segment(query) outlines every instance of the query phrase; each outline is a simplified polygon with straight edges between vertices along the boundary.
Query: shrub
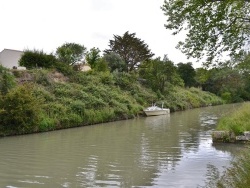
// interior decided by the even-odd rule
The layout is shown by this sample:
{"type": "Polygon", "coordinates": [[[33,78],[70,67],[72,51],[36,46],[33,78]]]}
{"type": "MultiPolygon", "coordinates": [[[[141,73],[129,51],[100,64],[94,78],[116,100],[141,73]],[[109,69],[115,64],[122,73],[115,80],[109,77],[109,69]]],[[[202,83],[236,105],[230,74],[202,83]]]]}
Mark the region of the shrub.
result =
{"type": "Polygon", "coordinates": [[[0,64],[0,93],[5,94],[12,88],[14,87],[16,83],[15,82],[15,78],[12,74],[11,75],[9,71],[2,66],[0,64]]]}
{"type": "Polygon", "coordinates": [[[232,97],[230,92],[225,92],[221,94],[222,99],[224,100],[228,103],[230,103],[232,101],[232,97]]]}
{"type": "Polygon", "coordinates": [[[55,119],[48,117],[45,115],[43,117],[42,115],[41,121],[39,123],[39,131],[47,131],[54,130],[56,128],[55,124],[56,126],[56,122],[55,119]]]}
{"type": "Polygon", "coordinates": [[[21,85],[9,91],[3,99],[0,104],[0,109],[3,109],[0,113],[0,123],[7,131],[12,133],[13,134],[20,134],[24,133],[35,132],[38,130],[38,126],[40,119],[40,104],[38,100],[33,96],[32,91],[32,87],[31,87],[27,85],[21,85]]]}
{"type": "Polygon", "coordinates": [[[64,75],[67,76],[71,76],[75,74],[76,72],[73,68],[73,67],[67,64],[59,62],[56,62],[53,66],[53,67],[64,75]]]}
{"type": "Polygon", "coordinates": [[[41,50],[42,51],[36,50],[26,50],[22,56],[21,57],[19,61],[20,66],[23,66],[27,68],[28,69],[41,67],[45,68],[49,68],[53,66],[52,65],[56,63],[57,61],[55,56],[51,54],[48,55],[41,50]]]}

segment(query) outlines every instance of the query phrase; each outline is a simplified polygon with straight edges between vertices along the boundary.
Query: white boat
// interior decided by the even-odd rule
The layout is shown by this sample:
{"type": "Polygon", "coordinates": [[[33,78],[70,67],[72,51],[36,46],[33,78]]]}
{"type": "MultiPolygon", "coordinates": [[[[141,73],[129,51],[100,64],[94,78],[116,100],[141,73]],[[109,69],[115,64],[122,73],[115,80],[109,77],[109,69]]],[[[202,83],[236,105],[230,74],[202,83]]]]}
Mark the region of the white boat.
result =
{"type": "Polygon", "coordinates": [[[154,105],[150,107],[149,107],[144,110],[143,110],[147,116],[152,116],[165,115],[170,113],[170,109],[166,108],[161,107],[163,108],[161,108],[155,105],[154,105]]]}

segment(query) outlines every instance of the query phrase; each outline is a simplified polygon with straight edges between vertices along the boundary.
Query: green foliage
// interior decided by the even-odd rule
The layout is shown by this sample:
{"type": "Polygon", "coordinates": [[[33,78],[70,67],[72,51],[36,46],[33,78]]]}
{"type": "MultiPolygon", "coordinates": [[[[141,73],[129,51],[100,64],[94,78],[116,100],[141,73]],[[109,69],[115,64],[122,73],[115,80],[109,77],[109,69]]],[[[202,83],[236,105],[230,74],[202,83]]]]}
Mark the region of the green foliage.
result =
{"type": "Polygon", "coordinates": [[[30,51],[32,50],[25,50],[19,61],[20,66],[23,66],[27,68],[27,69],[36,68],[41,68],[39,67],[45,68],[49,68],[53,66],[57,61],[55,56],[51,54],[48,55],[42,51],[36,50],[30,51]]]}
{"type": "Polygon", "coordinates": [[[0,94],[2,93],[3,95],[7,94],[8,91],[16,85],[15,81],[15,77],[6,69],[2,66],[0,64],[0,94]]]}
{"type": "Polygon", "coordinates": [[[210,71],[204,68],[198,68],[194,71],[196,71],[195,78],[195,82],[196,82],[198,86],[203,87],[203,86],[209,78],[210,76],[210,71]]]}
{"type": "Polygon", "coordinates": [[[218,0],[212,1],[190,0],[165,0],[162,9],[167,17],[167,22],[165,25],[166,29],[173,30],[174,35],[179,33],[183,30],[187,30],[187,37],[184,42],[180,42],[178,47],[189,57],[201,58],[206,55],[208,57],[208,61],[211,61],[215,56],[219,56],[223,51],[229,51],[231,55],[239,55],[243,47],[248,44],[249,38],[250,8],[250,1],[242,0],[228,0],[222,1],[218,0]]]}
{"type": "Polygon", "coordinates": [[[196,74],[195,70],[192,65],[192,63],[188,63],[184,64],[185,63],[179,63],[177,66],[177,71],[180,76],[183,80],[185,84],[185,87],[192,87],[196,85],[195,78],[196,74]]]}
{"type": "Polygon", "coordinates": [[[120,72],[124,72],[128,71],[126,69],[126,65],[123,59],[117,54],[113,52],[111,52],[107,54],[104,54],[103,59],[107,62],[110,69],[110,72],[116,71],[120,72]]]}
{"type": "Polygon", "coordinates": [[[113,85],[115,84],[113,83],[115,83],[113,74],[112,74],[108,71],[103,71],[98,73],[100,80],[101,83],[106,85],[110,85],[108,86],[113,85]]]}
{"type": "Polygon", "coordinates": [[[56,53],[56,55],[59,61],[68,65],[73,65],[77,62],[81,61],[83,58],[85,54],[86,48],[82,45],[74,43],[66,43],[61,46],[57,48],[56,53]]]}
{"type": "Polygon", "coordinates": [[[48,70],[39,70],[33,69],[35,70],[31,70],[30,73],[32,75],[33,81],[34,82],[41,85],[45,85],[44,86],[53,84],[53,80],[49,77],[48,70]]]}
{"type": "Polygon", "coordinates": [[[187,109],[193,107],[205,106],[208,100],[212,104],[219,103],[214,96],[208,93],[205,97],[201,90],[191,89],[186,93],[184,88],[173,89],[166,95],[159,92],[153,92],[151,88],[144,87],[138,80],[138,75],[136,74],[115,71],[111,73],[108,71],[103,72],[93,71],[85,72],[77,71],[68,75],[67,79],[54,79],[58,76],[64,76],[56,71],[44,69],[45,70],[33,70],[25,71],[24,75],[17,79],[21,79],[25,75],[30,77],[29,82],[30,87],[27,85],[20,85],[15,87],[6,95],[0,95],[0,134],[19,134],[32,132],[47,131],[111,121],[132,118],[142,113],[144,107],[150,105],[152,101],[163,100],[165,105],[173,110],[187,109]],[[178,95],[180,91],[184,94],[178,95]],[[214,98],[213,102],[209,97],[214,98]]]}
{"type": "Polygon", "coordinates": [[[184,110],[187,109],[205,106],[215,105],[222,104],[223,102],[220,98],[213,94],[207,92],[203,92],[203,91],[197,88],[193,88],[185,89],[181,87],[174,87],[172,91],[166,96],[165,97],[164,102],[168,108],[172,111],[184,110]]]}
{"type": "Polygon", "coordinates": [[[73,67],[67,64],[60,62],[56,62],[53,67],[57,70],[65,75],[65,76],[74,75],[76,71],[73,70],[73,67]]]}
{"type": "Polygon", "coordinates": [[[39,131],[48,131],[55,130],[56,128],[56,123],[55,119],[49,117],[45,115],[41,116],[41,121],[39,123],[39,131]]]}
{"type": "Polygon", "coordinates": [[[250,123],[249,119],[250,113],[250,103],[245,103],[241,108],[225,117],[221,118],[217,126],[217,130],[225,130],[234,132],[236,135],[240,135],[241,134],[245,131],[250,131],[250,123]]]}
{"type": "Polygon", "coordinates": [[[217,95],[225,97],[225,99],[229,102],[242,102],[243,95],[245,86],[245,82],[244,81],[243,76],[237,69],[233,69],[228,67],[223,67],[225,68],[216,68],[209,70],[209,77],[203,85],[203,89],[210,92],[214,93],[217,95]],[[228,98],[229,96],[229,92],[230,94],[230,98],[228,98]]]}
{"type": "Polygon", "coordinates": [[[35,132],[38,130],[38,126],[40,121],[40,101],[39,101],[33,96],[32,92],[32,87],[31,87],[27,85],[21,85],[9,91],[2,99],[0,105],[0,109],[3,109],[2,110],[0,114],[0,123],[6,132],[6,134],[15,134],[35,132]]]}
{"type": "Polygon", "coordinates": [[[239,71],[241,73],[242,77],[241,76],[243,83],[244,81],[244,89],[242,89],[240,95],[241,93],[241,97],[245,100],[248,100],[249,102],[250,98],[250,55],[248,52],[247,55],[246,53],[235,67],[235,69],[239,71]]]}
{"type": "Polygon", "coordinates": [[[101,51],[97,48],[91,48],[89,52],[86,53],[85,59],[88,64],[89,64],[92,69],[93,69],[95,68],[97,63],[101,56],[100,57],[100,53],[101,51]]]}
{"type": "Polygon", "coordinates": [[[105,72],[109,71],[108,64],[103,58],[100,58],[96,63],[96,64],[94,69],[99,72],[105,72]]]}
{"type": "Polygon", "coordinates": [[[105,53],[109,54],[109,53],[113,52],[119,55],[124,61],[126,65],[126,71],[129,72],[135,70],[137,66],[139,66],[138,62],[139,63],[145,61],[151,58],[154,54],[149,49],[147,44],[142,40],[136,37],[135,38],[135,33],[131,33],[130,35],[128,31],[126,32],[125,32],[123,36],[114,35],[114,40],[109,40],[109,45],[110,49],[105,50],[105,53]]]}
{"type": "Polygon", "coordinates": [[[229,103],[232,102],[232,97],[230,92],[225,92],[221,94],[221,98],[225,101],[227,102],[225,103],[229,103]]]}
{"type": "Polygon", "coordinates": [[[163,61],[160,60],[160,58],[156,58],[156,59],[145,62],[142,64],[139,71],[141,78],[145,79],[148,84],[153,90],[157,92],[158,90],[162,93],[169,90],[169,88],[173,85],[171,84],[183,86],[183,82],[177,73],[176,67],[174,66],[173,62],[167,59],[163,61]]]}
{"type": "Polygon", "coordinates": [[[135,82],[136,82],[136,77],[135,79],[134,75],[124,72],[114,72],[113,74],[114,76],[115,84],[121,88],[124,89],[128,90],[132,89],[132,83],[135,82]]]}

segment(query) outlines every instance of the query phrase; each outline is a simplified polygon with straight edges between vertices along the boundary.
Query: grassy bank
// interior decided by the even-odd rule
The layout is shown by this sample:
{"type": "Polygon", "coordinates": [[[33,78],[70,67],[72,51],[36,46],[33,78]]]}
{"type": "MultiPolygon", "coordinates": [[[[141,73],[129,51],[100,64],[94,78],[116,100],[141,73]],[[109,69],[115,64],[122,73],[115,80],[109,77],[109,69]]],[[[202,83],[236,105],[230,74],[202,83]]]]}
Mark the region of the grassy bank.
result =
{"type": "Polygon", "coordinates": [[[219,122],[217,126],[217,130],[223,130],[233,132],[236,134],[234,135],[240,135],[244,132],[246,131],[250,131],[250,119],[249,121],[250,113],[250,103],[244,103],[238,110],[225,117],[222,118],[219,122]]]}
{"type": "Polygon", "coordinates": [[[41,70],[13,71],[11,72],[1,67],[0,72],[0,135],[10,135],[49,131],[59,129],[86,125],[132,118],[143,114],[143,109],[155,102],[160,106],[164,101],[164,107],[169,108],[173,111],[182,110],[198,107],[221,104],[223,101],[218,97],[210,93],[201,91],[200,89],[192,88],[187,89],[179,87],[171,86],[166,94],[155,92],[148,88],[138,81],[138,77],[132,74],[113,72],[115,73],[90,71],[88,72],[80,72],[69,70],[63,70],[64,75],[56,70],[41,70]]]}
{"type": "MultiPolygon", "coordinates": [[[[249,164],[250,158],[249,149],[247,148],[246,147],[232,163],[232,166],[225,171],[222,176],[216,178],[210,181],[212,182],[209,183],[213,183],[214,187],[223,188],[238,188],[249,187],[250,179],[250,162],[249,164]]],[[[246,131],[250,131],[250,119],[249,121],[250,113],[250,103],[248,102],[249,103],[245,103],[236,111],[234,111],[221,119],[219,122],[217,126],[217,130],[230,131],[235,133],[235,135],[240,135],[244,132],[246,131]]]]}

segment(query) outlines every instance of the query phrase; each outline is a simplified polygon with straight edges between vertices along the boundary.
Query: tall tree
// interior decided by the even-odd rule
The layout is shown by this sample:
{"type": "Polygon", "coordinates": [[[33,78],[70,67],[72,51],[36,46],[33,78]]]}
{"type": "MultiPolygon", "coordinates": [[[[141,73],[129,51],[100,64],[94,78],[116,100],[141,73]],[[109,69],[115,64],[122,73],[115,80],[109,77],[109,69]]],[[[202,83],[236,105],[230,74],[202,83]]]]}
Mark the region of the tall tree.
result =
{"type": "Polygon", "coordinates": [[[203,86],[210,77],[210,71],[204,68],[197,68],[196,71],[195,78],[197,85],[203,89],[204,90],[203,86]]]}
{"type": "Polygon", "coordinates": [[[138,64],[149,59],[154,55],[148,47],[148,45],[142,40],[136,37],[135,38],[135,33],[131,33],[131,35],[128,31],[122,36],[114,35],[114,40],[109,40],[109,45],[110,49],[106,49],[105,52],[106,53],[114,52],[118,54],[124,60],[127,67],[127,72],[129,72],[135,69],[135,68],[140,65],[138,64]]]}
{"type": "Polygon", "coordinates": [[[177,71],[182,79],[183,79],[184,83],[185,83],[185,87],[190,87],[195,86],[196,83],[195,78],[196,73],[194,67],[193,69],[192,63],[188,62],[190,63],[183,64],[185,63],[178,63],[177,71]]]}
{"type": "Polygon", "coordinates": [[[69,65],[73,65],[77,62],[81,61],[83,58],[85,54],[86,48],[82,45],[74,43],[66,43],[61,46],[57,48],[56,53],[56,57],[57,55],[58,60],[69,65]]]}
{"type": "Polygon", "coordinates": [[[211,62],[214,58],[219,56],[224,51],[230,52],[230,55],[235,56],[239,55],[250,42],[250,0],[165,0],[162,9],[167,17],[167,22],[165,25],[166,28],[172,30],[174,35],[179,33],[183,30],[187,30],[187,36],[184,42],[179,42],[178,46],[188,57],[203,58],[206,54],[208,62],[211,62]]]}

